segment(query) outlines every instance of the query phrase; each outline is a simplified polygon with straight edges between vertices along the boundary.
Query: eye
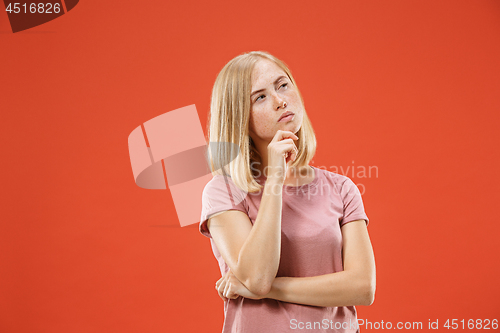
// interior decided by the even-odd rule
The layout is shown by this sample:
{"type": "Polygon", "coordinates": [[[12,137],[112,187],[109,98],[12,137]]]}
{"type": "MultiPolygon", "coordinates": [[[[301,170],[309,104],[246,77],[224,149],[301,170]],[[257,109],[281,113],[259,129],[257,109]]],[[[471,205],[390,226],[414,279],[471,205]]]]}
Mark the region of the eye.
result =
{"type": "Polygon", "coordinates": [[[285,83],[281,85],[280,88],[282,87],[286,87],[288,83],[285,83]]]}
{"type": "Polygon", "coordinates": [[[261,97],[265,97],[265,95],[261,95],[254,101],[258,101],[261,97]]]}

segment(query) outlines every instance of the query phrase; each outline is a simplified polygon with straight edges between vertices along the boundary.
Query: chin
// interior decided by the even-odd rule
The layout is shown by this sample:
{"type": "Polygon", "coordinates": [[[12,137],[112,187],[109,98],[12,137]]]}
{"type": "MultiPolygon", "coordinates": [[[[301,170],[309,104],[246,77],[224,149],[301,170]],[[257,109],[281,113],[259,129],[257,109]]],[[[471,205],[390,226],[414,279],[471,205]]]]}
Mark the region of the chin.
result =
{"type": "Polygon", "coordinates": [[[293,127],[295,128],[291,131],[295,134],[301,129],[301,124],[300,125],[293,127]]]}

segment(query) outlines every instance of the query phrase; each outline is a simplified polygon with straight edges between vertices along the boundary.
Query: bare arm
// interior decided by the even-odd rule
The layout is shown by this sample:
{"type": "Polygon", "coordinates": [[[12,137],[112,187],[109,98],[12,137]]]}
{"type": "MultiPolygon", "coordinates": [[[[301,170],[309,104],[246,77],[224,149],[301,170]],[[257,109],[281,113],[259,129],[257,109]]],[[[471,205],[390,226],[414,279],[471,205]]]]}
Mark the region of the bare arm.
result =
{"type": "Polygon", "coordinates": [[[345,224],[341,229],[343,237],[343,253],[344,271],[311,277],[277,277],[272,284],[272,288],[268,294],[260,296],[251,293],[236,279],[231,276],[230,272],[216,282],[216,288],[222,298],[235,298],[239,295],[253,299],[270,298],[287,302],[317,306],[328,307],[358,305],[371,305],[374,299],[376,284],[374,256],[365,221],[357,220],[345,224]]]}
{"type": "Polygon", "coordinates": [[[365,221],[360,220],[347,223],[341,228],[343,239],[343,253],[344,271],[312,277],[278,277],[273,281],[271,291],[262,298],[271,298],[287,302],[326,307],[361,305],[369,305],[373,304],[376,285],[376,277],[374,256],[365,221]]]}
{"type": "Polygon", "coordinates": [[[249,290],[258,295],[264,295],[268,293],[278,270],[281,246],[281,233],[282,185],[270,181],[266,181],[257,217],[252,228],[251,223],[247,215],[241,211],[231,210],[211,218],[207,224],[218,250],[233,273],[249,290]]]}
{"type": "Polygon", "coordinates": [[[281,250],[281,226],[282,204],[282,193],[285,171],[285,165],[296,158],[297,149],[291,138],[298,139],[296,135],[291,132],[283,131],[278,131],[268,147],[269,154],[270,170],[264,188],[257,216],[253,226],[246,214],[240,211],[231,210],[210,218],[207,225],[218,250],[233,273],[241,283],[253,293],[260,295],[265,295],[269,292],[278,270],[281,250]]]}

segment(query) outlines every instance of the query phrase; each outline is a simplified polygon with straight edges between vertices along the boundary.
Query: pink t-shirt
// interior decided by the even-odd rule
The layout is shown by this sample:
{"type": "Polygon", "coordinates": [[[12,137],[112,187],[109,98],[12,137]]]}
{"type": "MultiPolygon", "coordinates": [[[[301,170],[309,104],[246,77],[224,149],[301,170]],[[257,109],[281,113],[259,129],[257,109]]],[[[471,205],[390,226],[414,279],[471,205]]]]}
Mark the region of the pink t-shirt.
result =
{"type": "MultiPolygon", "coordinates": [[[[281,232],[281,255],[277,277],[306,277],[343,271],[341,226],[349,222],[362,219],[369,222],[365,213],[360,191],[351,179],[346,176],[314,167],[315,177],[311,183],[300,186],[283,186],[283,194],[281,232]]],[[[241,297],[224,302],[224,319],[223,333],[235,332],[254,333],[271,332],[275,333],[304,331],[311,332],[359,332],[355,306],[333,307],[321,307],[284,302],[272,299],[253,300],[241,297]]],[[[212,239],[206,224],[207,218],[216,213],[228,210],[240,210],[248,215],[252,225],[255,221],[262,196],[262,191],[247,194],[236,186],[229,177],[217,175],[206,184],[203,193],[200,232],[210,238],[211,246],[223,276],[229,269],[212,239]]],[[[262,176],[256,180],[263,185],[266,178],[262,176]]]]}

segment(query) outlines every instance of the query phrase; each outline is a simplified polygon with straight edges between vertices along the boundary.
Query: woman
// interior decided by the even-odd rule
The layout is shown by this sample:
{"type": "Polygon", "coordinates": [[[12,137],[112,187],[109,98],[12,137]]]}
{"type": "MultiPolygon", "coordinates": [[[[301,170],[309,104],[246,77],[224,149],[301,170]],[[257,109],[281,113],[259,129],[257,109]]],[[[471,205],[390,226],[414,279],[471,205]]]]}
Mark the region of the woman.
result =
{"type": "Polygon", "coordinates": [[[200,232],[209,238],[223,276],[216,283],[216,289],[223,300],[225,318],[222,332],[295,332],[304,328],[309,332],[358,332],[355,305],[369,305],[374,301],[375,285],[375,266],[373,252],[367,229],[368,220],[358,188],[348,177],[308,165],[316,149],[316,140],[295,80],[285,63],[265,52],[250,52],[233,58],[219,73],[213,88],[209,123],[210,159],[214,177],[203,190],[200,232]],[[239,146],[238,154],[234,154],[228,142],[239,146]]]}

